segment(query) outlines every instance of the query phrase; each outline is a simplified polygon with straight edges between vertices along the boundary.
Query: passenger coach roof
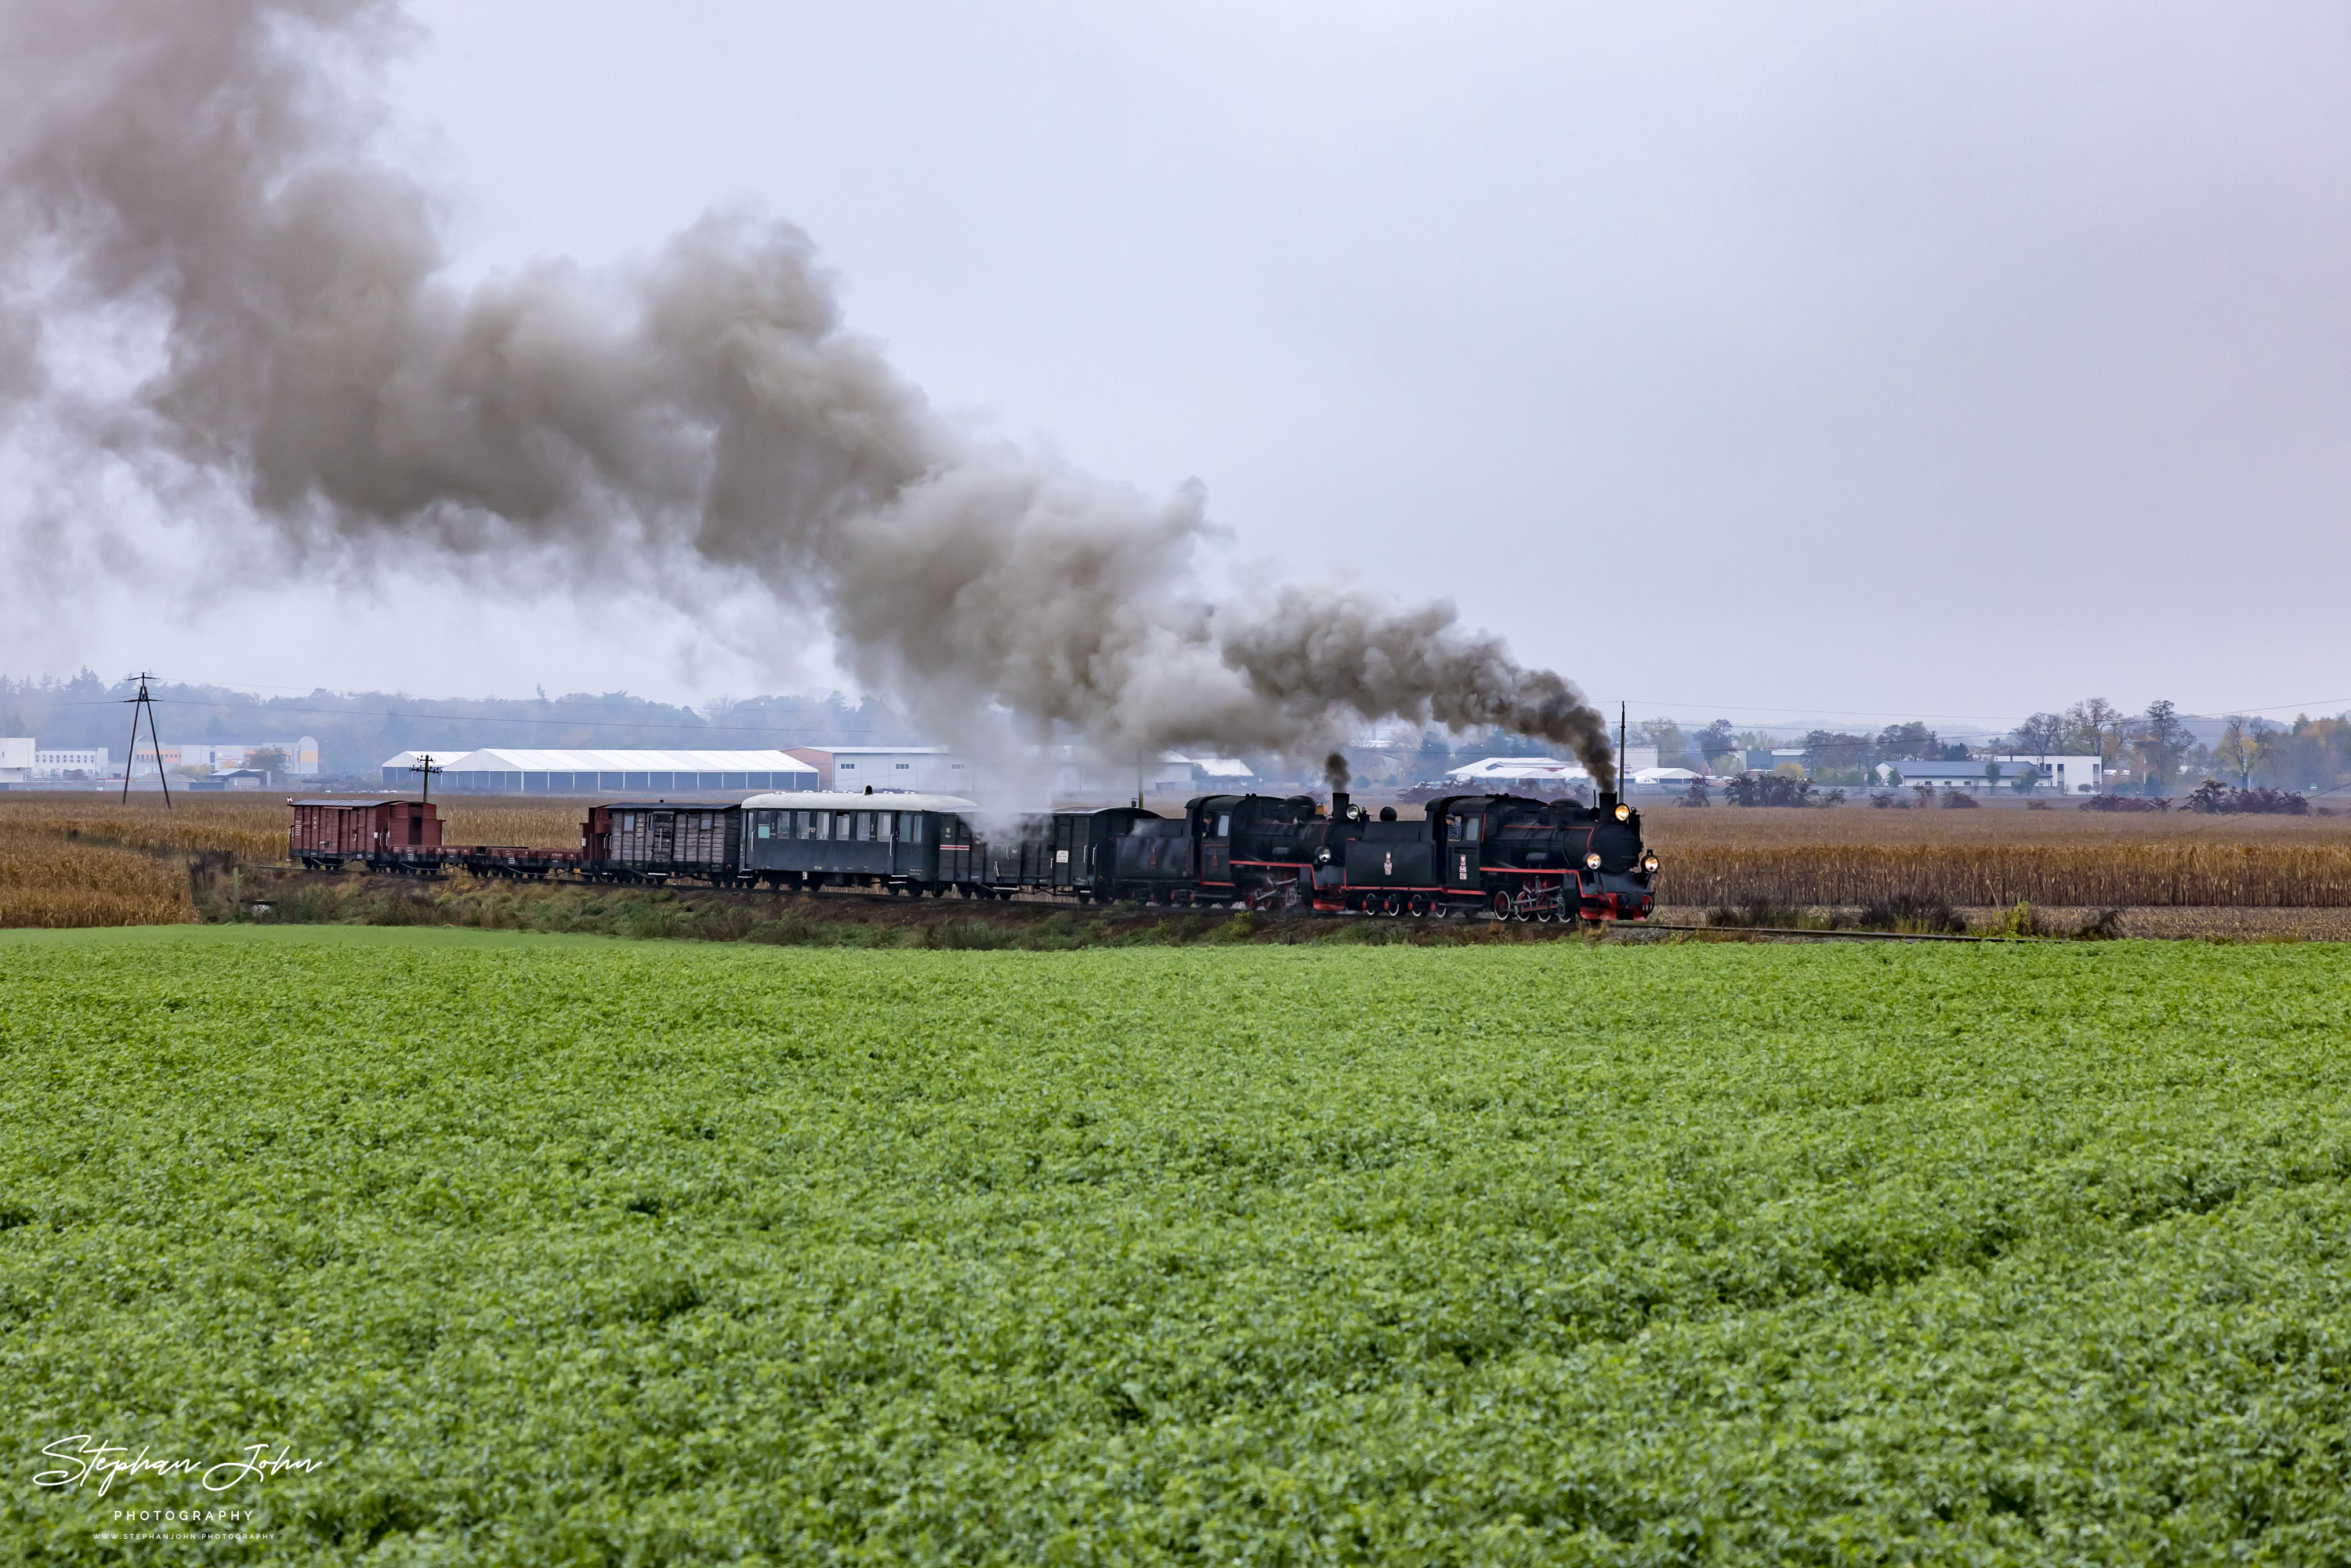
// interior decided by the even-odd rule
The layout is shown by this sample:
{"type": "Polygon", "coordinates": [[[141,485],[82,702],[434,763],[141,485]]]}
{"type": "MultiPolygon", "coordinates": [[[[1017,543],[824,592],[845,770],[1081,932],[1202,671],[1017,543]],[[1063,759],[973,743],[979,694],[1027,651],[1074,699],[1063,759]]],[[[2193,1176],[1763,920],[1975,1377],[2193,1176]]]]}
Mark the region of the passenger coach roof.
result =
{"type": "Polygon", "coordinates": [[[743,801],[744,807],[756,809],[925,810],[946,812],[977,812],[979,809],[974,800],[950,795],[907,792],[891,792],[799,791],[751,795],[743,801]]]}

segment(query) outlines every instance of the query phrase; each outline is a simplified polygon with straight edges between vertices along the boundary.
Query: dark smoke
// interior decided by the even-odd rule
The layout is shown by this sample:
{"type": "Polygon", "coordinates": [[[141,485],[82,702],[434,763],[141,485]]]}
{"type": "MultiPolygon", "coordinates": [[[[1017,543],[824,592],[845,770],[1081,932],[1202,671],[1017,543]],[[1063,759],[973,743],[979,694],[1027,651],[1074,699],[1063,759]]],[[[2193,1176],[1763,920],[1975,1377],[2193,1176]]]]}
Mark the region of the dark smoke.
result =
{"type": "Polygon", "coordinates": [[[1326,756],[1323,764],[1324,782],[1328,789],[1334,792],[1343,791],[1349,789],[1352,773],[1347,758],[1341,753],[1333,752],[1326,756]]]}
{"type": "Polygon", "coordinates": [[[1461,631],[1448,604],[1411,609],[1355,593],[1287,591],[1256,614],[1207,601],[1192,558],[1208,530],[1196,486],[1158,501],[1034,455],[960,436],[841,317],[807,236],[788,225],[715,215],[671,240],[643,265],[601,272],[549,262],[465,289],[450,280],[428,193],[366,152],[374,107],[343,83],[411,30],[392,0],[16,0],[0,14],[0,413],[44,441],[49,469],[125,462],[159,495],[227,486],[276,551],[308,563],[473,561],[478,570],[563,571],[573,587],[618,583],[695,601],[715,573],[823,619],[848,671],[967,745],[987,713],[1006,737],[1070,725],[1106,756],[1174,745],[1297,753],[1357,722],[1395,717],[1462,727],[1491,724],[1570,746],[1604,786],[1614,776],[1604,723],[1557,674],[1520,668],[1497,641],[1461,631]],[[92,395],[59,374],[63,323],[150,322],[160,348],[132,389],[92,395]]]}

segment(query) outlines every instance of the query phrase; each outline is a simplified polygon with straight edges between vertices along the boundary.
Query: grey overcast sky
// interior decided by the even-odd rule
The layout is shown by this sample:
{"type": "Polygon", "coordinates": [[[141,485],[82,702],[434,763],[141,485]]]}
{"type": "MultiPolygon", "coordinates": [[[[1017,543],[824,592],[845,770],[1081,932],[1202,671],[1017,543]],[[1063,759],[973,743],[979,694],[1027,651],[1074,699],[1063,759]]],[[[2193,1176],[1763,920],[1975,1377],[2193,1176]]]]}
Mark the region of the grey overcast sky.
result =
{"type": "MultiPolygon", "coordinates": [[[[444,198],[452,247],[469,274],[555,255],[595,262],[644,253],[709,209],[744,204],[805,226],[839,277],[851,317],[942,405],[1157,494],[1196,476],[1230,539],[1228,572],[1349,573],[1406,596],[1447,595],[1519,653],[1642,712],[1870,724],[1915,714],[1992,721],[2092,695],[2209,710],[2351,701],[2351,10],[2337,5],[1108,5],[426,0],[414,49],[394,67],[389,147],[444,198]]],[[[673,612],[631,603],[472,600],[442,587],[263,586],[251,577],[136,612],[108,588],[0,631],[13,671],[152,665],[199,679],[475,694],[617,688],[687,698],[826,680],[711,647],[673,612]]]]}

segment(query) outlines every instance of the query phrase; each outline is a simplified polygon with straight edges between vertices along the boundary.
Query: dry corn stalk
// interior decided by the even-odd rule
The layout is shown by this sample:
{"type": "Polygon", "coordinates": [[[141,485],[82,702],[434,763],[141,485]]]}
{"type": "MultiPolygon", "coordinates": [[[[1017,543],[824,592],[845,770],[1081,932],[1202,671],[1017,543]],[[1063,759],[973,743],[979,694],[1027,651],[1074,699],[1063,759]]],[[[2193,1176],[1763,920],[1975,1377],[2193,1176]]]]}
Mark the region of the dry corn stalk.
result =
{"type": "Polygon", "coordinates": [[[2351,846],[2308,844],[2204,842],[2057,845],[1820,845],[1761,848],[1704,847],[1667,857],[1660,877],[1660,898],[1683,905],[1736,904],[1758,898],[1782,906],[1864,906],[1904,897],[1940,897],[1955,905],[2162,906],[2351,907],[2351,846]]]}

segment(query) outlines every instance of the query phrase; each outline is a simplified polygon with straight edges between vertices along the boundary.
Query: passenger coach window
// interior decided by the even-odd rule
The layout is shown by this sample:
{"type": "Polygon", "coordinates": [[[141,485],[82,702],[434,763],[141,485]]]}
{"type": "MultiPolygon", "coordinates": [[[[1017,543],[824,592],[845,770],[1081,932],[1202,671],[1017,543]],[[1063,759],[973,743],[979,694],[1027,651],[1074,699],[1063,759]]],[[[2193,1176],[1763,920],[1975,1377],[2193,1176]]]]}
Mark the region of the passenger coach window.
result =
{"type": "Polygon", "coordinates": [[[756,836],[759,839],[768,839],[771,837],[771,826],[772,813],[760,813],[756,821],[756,836]]]}
{"type": "Polygon", "coordinates": [[[833,815],[833,837],[836,841],[849,841],[852,838],[852,814],[848,812],[840,812],[833,815]]]}

